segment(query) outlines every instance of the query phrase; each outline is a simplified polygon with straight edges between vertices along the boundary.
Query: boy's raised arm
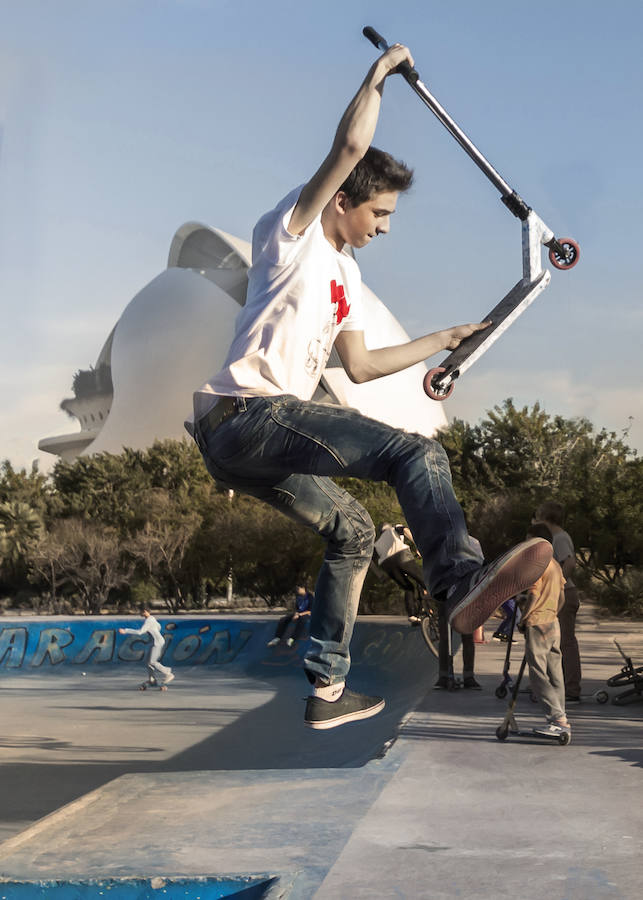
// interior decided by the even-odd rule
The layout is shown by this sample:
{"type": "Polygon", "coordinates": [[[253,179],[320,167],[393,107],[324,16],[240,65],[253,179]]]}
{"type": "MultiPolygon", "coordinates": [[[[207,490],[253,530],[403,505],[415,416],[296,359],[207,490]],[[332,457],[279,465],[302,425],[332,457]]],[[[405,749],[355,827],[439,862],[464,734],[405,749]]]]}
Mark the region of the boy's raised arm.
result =
{"type": "Polygon", "coordinates": [[[405,60],[413,67],[413,59],[408,48],[396,43],[388,49],[371,67],[359,90],[342,116],[330,152],[320,167],[303,189],[289,222],[288,229],[291,234],[301,234],[323,209],[340,187],[370,146],[375,132],[385,79],[405,60]]]}

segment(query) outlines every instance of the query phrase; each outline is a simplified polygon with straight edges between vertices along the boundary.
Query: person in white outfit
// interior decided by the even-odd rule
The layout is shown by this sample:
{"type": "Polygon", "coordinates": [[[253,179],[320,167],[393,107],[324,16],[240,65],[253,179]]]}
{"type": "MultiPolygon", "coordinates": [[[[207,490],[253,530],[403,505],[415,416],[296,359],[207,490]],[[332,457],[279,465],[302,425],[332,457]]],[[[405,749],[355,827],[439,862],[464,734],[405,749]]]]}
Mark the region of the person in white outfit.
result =
{"type": "Polygon", "coordinates": [[[147,655],[146,662],[149,674],[150,683],[156,683],[161,686],[166,685],[175,678],[170,667],[163,665],[160,660],[165,644],[160,623],[153,617],[148,609],[144,608],[141,611],[145,621],[140,629],[119,628],[119,634],[131,634],[142,636],[149,634],[152,638],[152,643],[147,655]]]}

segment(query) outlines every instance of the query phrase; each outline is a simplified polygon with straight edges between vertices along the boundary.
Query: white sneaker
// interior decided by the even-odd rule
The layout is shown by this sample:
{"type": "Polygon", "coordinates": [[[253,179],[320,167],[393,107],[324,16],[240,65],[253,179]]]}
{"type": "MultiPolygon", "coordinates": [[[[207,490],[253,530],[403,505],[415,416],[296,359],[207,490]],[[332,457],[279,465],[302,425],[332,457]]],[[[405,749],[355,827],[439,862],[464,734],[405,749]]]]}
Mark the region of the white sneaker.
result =
{"type": "Polygon", "coordinates": [[[175,675],[171,672],[163,679],[162,685],[166,685],[173,681],[175,679],[175,675]]]}
{"type": "Polygon", "coordinates": [[[292,638],[288,638],[286,643],[288,647],[292,647],[293,646],[295,642],[294,638],[290,637],[292,638]]]}
{"type": "Polygon", "coordinates": [[[271,647],[275,646],[280,643],[280,639],[276,637],[275,637],[268,641],[266,645],[267,647],[271,647]]]}

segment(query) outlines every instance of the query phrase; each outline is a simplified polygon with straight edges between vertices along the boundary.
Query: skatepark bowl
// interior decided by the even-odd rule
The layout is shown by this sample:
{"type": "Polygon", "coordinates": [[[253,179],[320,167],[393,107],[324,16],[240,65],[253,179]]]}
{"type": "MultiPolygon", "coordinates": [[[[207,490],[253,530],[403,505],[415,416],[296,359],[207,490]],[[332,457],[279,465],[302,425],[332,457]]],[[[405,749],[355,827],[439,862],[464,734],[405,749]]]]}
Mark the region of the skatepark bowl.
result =
{"type": "Polygon", "coordinates": [[[370,720],[321,733],[304,727],[303,715],[308,686],[302,667],[307,641],[267,648],[277,620],[274,616],[247,615],[235,618],[182,616],[171,619],[159,616],[167,640],[162,661],[173,668],[176,678],[166,691],[138,689],[146,677],[144,638],[118,634],[119,627],[140,627],[141,619],[97,617],[0,619],[0,677],[5,725],[0,741],[2,765],[0,836],[0,900],[38,897],[65,898],[197,898],[311,897],[358,822],[395,770],[389,754],[400,725],[435,680],[438,665],[418,631],[399,618],[359,618],[353,636],[350,687],[386,697],[385,711],[370,720]],[[136,838],[122,859],[116,844],[134,820],[136,838]],[[300,864],[313,844],[325,847],[308,867],[300,864]],[[99,821],[84,819],[93,809],[99,821]],[[56,832],[65,823],[67,838],[56,832]]]}

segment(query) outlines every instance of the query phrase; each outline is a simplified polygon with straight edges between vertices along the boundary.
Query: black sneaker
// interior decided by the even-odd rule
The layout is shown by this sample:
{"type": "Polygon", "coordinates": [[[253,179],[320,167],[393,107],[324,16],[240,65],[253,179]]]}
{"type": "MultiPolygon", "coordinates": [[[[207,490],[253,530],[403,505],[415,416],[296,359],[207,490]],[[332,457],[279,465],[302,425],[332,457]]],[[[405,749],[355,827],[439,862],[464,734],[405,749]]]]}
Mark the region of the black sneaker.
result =
{"type": "Polygon", "coordinates": [[[307,697],[304,725],[316,729],[330,729],[349,722],[371,717],[380,712],[385,706],[385,701],[380,697],[368,696],[353,692],[346,687],[339,699],[335,701],[327,701],[315,696],[307,697]]]}
{"type": "Polygon", "coordinates": [[[565,699],[566,704],[576,704],[581,703],[581,699],[580,695],[573,695],[569,696],[566,696],[565,699]]]}
{"type": "Polygon", "coordinates": [[[450,691],[458,690],[463,684],[456,678],[445,676],[440,676],[434,685],[434,689],[442,689],[450,691]]]}
{"type": "Polygon", "coordinates": [[[448,622],[457,631],[464,634],[471,634],[488,619],[497,607],[505,601],[530,587],[544,572],[552,557],[553,548],[550,542],[541,538],[533,538],[516,546],[493,562],[485,565],[450,589],[446,598],[448,622]]]}
{"type": "Polygon", "coordinates": [[[465,689],[482,690],[481,686],[473,676],[468,676],[463,679],[463,686],[465,689]]]}

